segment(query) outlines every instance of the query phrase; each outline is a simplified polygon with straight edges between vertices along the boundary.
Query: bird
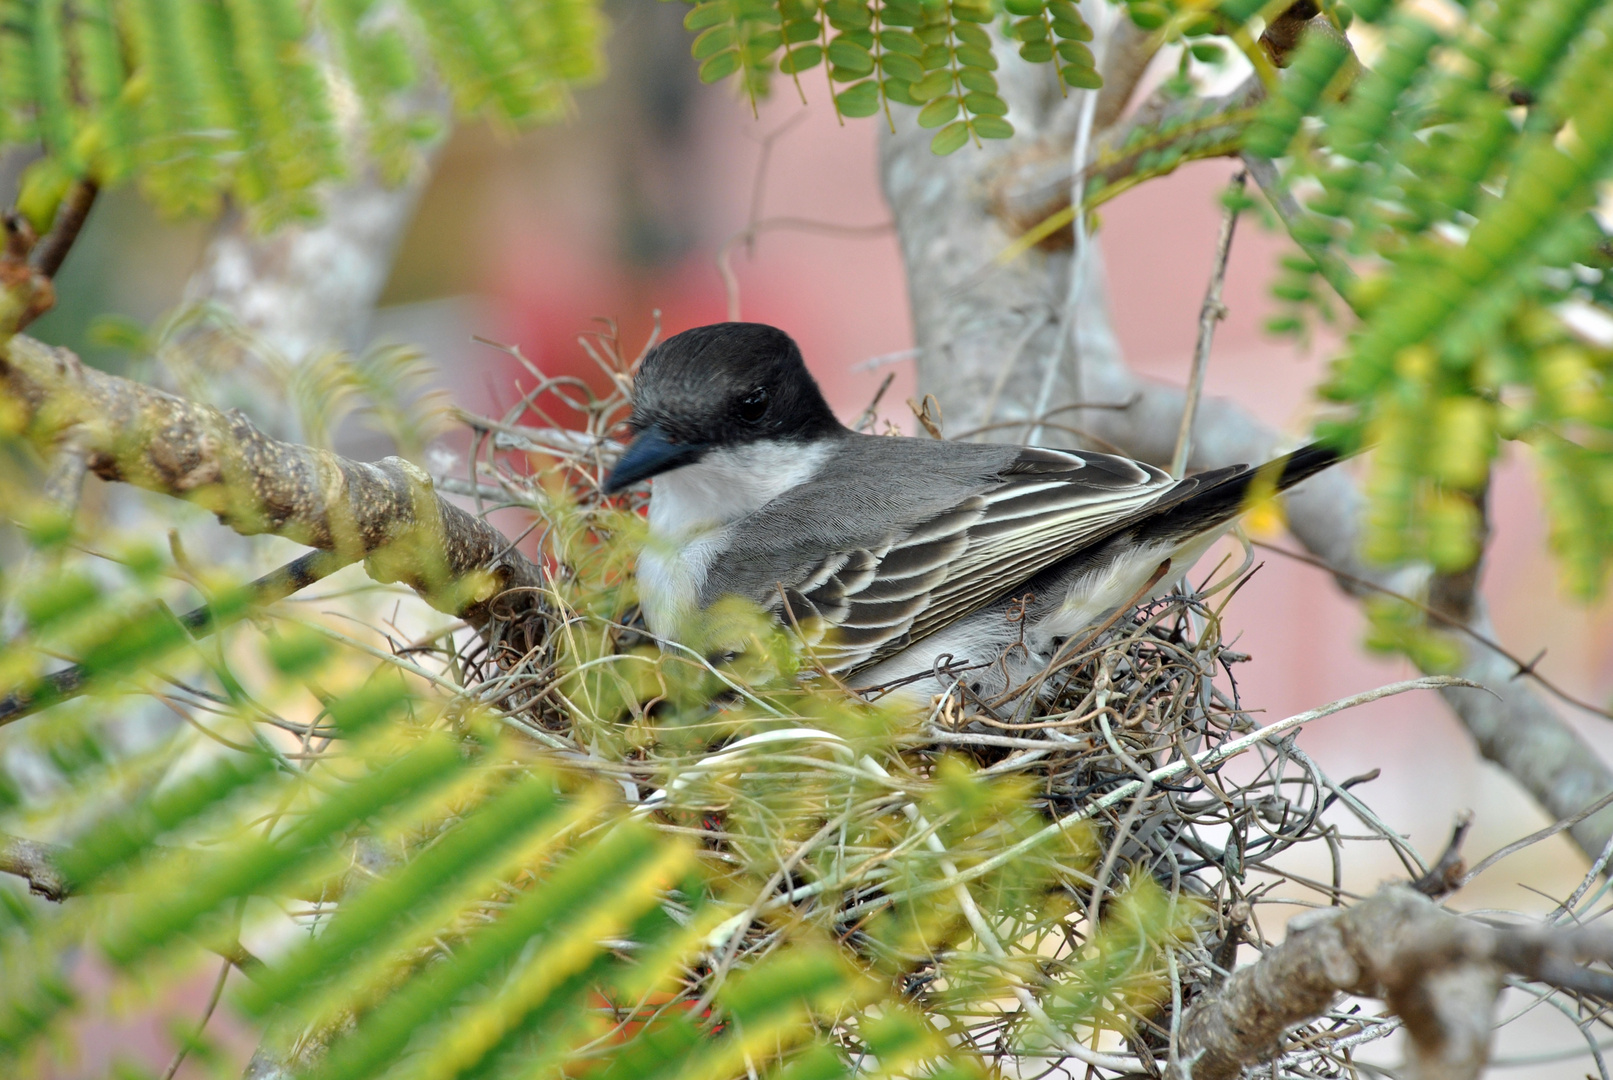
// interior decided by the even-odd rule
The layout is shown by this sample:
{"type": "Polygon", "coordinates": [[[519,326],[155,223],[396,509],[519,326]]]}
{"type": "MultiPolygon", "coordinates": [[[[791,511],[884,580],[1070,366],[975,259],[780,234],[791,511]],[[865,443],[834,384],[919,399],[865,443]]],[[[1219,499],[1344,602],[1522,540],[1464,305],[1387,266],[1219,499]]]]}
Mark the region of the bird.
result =
{"type": "Polygon", "coordinates": [[[1340,459],[1335,450],[1313,443],[1262,467],[1236,465],[1178,478],[1151,464],[1108,453],[864,434],[838,421],[789,334],[765,323],[726,322],[684,330],[648,351],[634,377],[629,442],[602,485],[607,496],[651,480],[647,537],[635,568],[643,619],[655,636],[676,641],[690,619],[725,596],[736,595],[762,608],[799,635],[815,667],[855,689],[892,688],[924,701],[964,682],[980,701],[1021,693],[1074,636],[1130,605],[1165,595],[1242,513],[1257,477],[1275,491],[1288,488],[1340,459]]]}

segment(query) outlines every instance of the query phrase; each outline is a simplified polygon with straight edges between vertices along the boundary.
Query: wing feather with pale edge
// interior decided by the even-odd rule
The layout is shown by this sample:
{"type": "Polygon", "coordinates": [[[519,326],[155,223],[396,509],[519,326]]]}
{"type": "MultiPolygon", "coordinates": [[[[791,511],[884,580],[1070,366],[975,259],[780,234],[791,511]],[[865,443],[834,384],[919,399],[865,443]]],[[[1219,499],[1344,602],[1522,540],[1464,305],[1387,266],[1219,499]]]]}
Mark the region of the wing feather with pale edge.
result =
{"type": "Polygon", "coordinates": [[[846,671],[879,661],[968,614],[1132,518],[1178,484],[1167,473],[1151,466],[1115,456],[1027,448],[1001,475],[1001,482],[873,547],[827,553],[819,563],[801,568],[795,586],[783,589],[789,619],[805,630],[814,656],[831,671],[846,671]]]}

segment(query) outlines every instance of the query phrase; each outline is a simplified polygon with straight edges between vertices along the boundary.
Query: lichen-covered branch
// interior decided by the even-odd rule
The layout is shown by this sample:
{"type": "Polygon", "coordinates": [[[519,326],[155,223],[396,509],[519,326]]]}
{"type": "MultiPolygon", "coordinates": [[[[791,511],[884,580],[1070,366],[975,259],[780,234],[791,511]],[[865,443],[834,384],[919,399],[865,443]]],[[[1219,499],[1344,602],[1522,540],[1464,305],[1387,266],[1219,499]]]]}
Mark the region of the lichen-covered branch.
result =
{"type": "Polygon", "coordinates": [[[540,586],[542,573],[493,526],[441,498],[426,473],[402,458],[390,457],[376,463],[356,462],[329,452],[269,438],[237,411],[222,412],[83,365],[74,354],[17,334],[0,347],[0,388],[21,409],[30,437],[47,444],[69,437],[85,452],[89,469],[105,480],[122,481],[199,504],[241,534],[274,534],[351,560],[364,559],[369,574],[378,581],[406,583],[435,607],[482,624],[487,602],[502,591],[540,586]]]}
{"type": "Polygon", "coordinates": [[[1613,959],[1613,935],[1600,930],[1558,930],[1547,927],[1498,928],[1452,914],[1406,886],[1388,886],[1353,908],[1326,908],[1291,920],[1285,941],[1230,977],[1221,988],[1196,1000],[1181,1019],[1178,1054],[1169,1074],[1175,1080],[1235,1080],[1246,1067],[1276,1058],[1286,1030],[1321,1015],[1342,993],[1383,999],[1404,1024],[1409,1037],[1407,1080],[1468,1080],[1479,1075],[1488,1057],[1495,1001],[1505,974],[1512,973],[1606,1000],[1613,992],[1613,975],[1581,966],[1581,962],[1613,959]]]}

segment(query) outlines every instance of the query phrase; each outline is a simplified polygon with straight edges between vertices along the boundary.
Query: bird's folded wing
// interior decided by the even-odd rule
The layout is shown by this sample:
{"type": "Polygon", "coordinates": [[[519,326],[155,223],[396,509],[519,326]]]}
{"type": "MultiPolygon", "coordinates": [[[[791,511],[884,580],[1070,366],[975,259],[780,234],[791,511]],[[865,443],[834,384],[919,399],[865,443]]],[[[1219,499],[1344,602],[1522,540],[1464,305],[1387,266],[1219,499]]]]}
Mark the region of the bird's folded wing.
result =
{"type": "Polygon", "coordinates": [[[1000,482],[927,519],[897,531],[875,546],[830,552],[799,571],[793,586],[782,589],[782,601],[773,605],[805,632],[815,658],[831,671],[848,671],[880,660],[972,612],[1143,512],[1177,484],[1165,472],[1124,458],[1029,448],[1004,472],[1000,482]]]}

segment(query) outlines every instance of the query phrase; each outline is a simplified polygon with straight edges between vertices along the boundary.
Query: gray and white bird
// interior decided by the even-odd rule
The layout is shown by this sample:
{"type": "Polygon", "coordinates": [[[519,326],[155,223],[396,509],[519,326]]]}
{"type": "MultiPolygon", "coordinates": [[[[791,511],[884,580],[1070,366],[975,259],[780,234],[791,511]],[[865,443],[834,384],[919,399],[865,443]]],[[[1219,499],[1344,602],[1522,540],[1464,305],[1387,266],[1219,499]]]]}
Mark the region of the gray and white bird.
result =
{"type": "Polygon", "coordinates": [[[649,508],[649,538],[636,567],[642,611],[652,633],[675,640],[687,619],[727,594],[742,596],[802,631],[815,661],[859,688],[902,684],[925,697],[950,683],[930,681],[940,657],[980,695],[1002,695],[1040,672],[1066,640],[1134,599],[1167,593],[1241,512],[1257,474],[1284,490],[1339,459],[1331,449],[1310,445],[1262,470],[1239,464],[1178,480],[1152,465],[1109,454],[859,434],[838,422],[787,333],[763,324],[721,322],[674,335],[647,354],[635,379],[631,443],[605,482],[607,495],[654,477],[649,508]]]}

